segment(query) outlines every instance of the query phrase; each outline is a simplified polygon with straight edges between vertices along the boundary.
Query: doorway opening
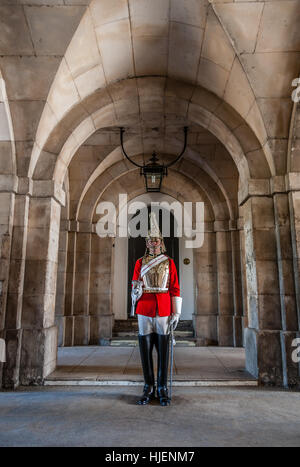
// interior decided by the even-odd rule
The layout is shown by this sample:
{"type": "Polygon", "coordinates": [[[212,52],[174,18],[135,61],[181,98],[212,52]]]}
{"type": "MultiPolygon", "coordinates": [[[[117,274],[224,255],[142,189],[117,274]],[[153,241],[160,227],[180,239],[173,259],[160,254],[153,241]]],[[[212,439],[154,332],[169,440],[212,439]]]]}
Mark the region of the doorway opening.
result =
{"type": "MultiPolygon", "coordinates": [[[[144,256],[146,246],[145,245],[146,242],[144,237],[140,236],[136,238],[130,237],[128,239],[128,293],[127,308],[128,318],[130,318],[131,304],[131,283],[136,262],[140,258],[144,256]]],[[[179,279],[180,281],[179,260],[179,241],[178,237],[175,237],[175,233],[176,225],[174,215],[165,209],[161,209],[159,217],[159,228],[162,233],[163,215],[170,216],[170,236],[164,238],[164,242],[166,247],[166,255],[170,257],[174,260],[177,270],[179,279]]],[[[151,211],[151,207],[152,206],[148,205],[147,210],[147,214],[148,218],[151,211]]],[[[140,214],[139,210],[132,218],[136,217],[140,214]]]]}

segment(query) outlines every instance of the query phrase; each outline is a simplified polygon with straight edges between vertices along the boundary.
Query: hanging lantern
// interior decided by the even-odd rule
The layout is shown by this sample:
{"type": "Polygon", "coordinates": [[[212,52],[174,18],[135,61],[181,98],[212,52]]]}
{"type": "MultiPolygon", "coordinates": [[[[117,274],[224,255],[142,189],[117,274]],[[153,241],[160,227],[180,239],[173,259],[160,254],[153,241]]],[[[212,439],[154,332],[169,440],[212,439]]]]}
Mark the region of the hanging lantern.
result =
{"type": "Polygon", "coordinates": [[[186,149],[187,145],[187,139],[188,127],[185,127],[184,130],[185,139],[184,140],[184,147],[182,151],[178,157],[172,162],[166,165],[157,163],[159,160],[157,156],[156,152],[154,152],[148,164],[140,165],[133,161],[127,154],[124,147],[124,137],[125,129],[120,127],[120,137],[122,150],[124,155],[132,164],[141,169],[140,174],[144,176],[146,191],[149,192],[160,192],[162,184],[163,178],[168,175],[168,168],[175,164],[180,160],[184,153],[186,149]]]}
{"type": "Polygon", "coordinates": [[[156,153],[154,152],[151,159],[149,163],[141,168],[141,175],[143,175],[145,180],[145,186],[147,192],[160,192],[163,179],[164,176],[167,176],[167,167],[158,163],[158,159],[156,153]]]}

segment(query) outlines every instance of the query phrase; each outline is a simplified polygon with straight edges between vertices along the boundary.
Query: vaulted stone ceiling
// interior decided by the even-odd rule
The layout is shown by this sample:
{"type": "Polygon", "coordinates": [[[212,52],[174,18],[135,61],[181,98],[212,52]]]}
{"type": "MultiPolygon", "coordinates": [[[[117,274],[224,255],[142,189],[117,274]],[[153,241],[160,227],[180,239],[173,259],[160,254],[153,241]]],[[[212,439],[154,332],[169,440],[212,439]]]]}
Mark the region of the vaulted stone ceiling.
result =
{"type": "MultiPolygon", "coordinates": [[[[196,183],[206,191],[208,198],[213,197],[208,204],[213,205],[226,205],[216,217],[220,219],[235,217],[237,213],[237,200],[238,178],[237,170],[229,154],[220,142],[205,129],[198,127],[190,127],[189,146],[184,160],[174,166],[173,176],[169,175],[163,182],[162,189],[165,193],[167,188],[170,195],[170,185],[175,199],[179,199],[187,188],[191,196],[196,183]],[[172,183],[176,173],[185,174],[186,180],[184,189],[179,182],[172,183]],[[168,179],[172,179],[171,185],[168,179]],[[218,192],[213,196],[212,192],[218,192]]],[[[70,218],[76,218],[82,210],[82,206],[89,197],[94,196],[94,207],[98,198],[115,179],[120,183],[116,194],[125,193],[134,186],[144,190],[143,180],[139,177],[138,172],[130,163],[123,159],[119,146],[119,132],[101,130],[97,132],[88,139],[85,144],[78,149],[69,167],[70,193],[70,218]],[[107,171],[103,167],[110,155],[111,159],[107,166],[107,171]]],[[[176,134],[172,134],[167,141],[158,136],[149,142],[146,137],[143,145],[140,138],[135,135],[127,146],[134,160],[143,163],[143,157],[138,155],[144,152],[149,154],[154,148],[164,154],[164,161],[169,162],[175,158],[165,153],[163,143],[168,144],[171,150],[180,152],[181,143],[176,143],[176,134]]],[[[89,212],[89,216],[84,218],[85,222],[94,214],[89,212]]],[[[78,217],[83,220],[82,216],[78,217]]]]}
{"type": "Polygon", "coordinates": [[[56,328],[54,324],[54,305],[64,345],[98,344],[100,336],[111,337],[113,317],[111,313],[112,239],[99,239],[92,224],[97,221],[96,207],[99,199],[117,201],[120,191],[132,199],[146,191],[138,172],[122,155],[119,142],[119,126],[126,127],[125,147],[135,160],[143,162],[155,148],[163,160],[170,161],[180,152],[183,142],[183,126],[189,125],[188,146],[184,158],[171,169],[163,184],[163,192],[180,201],[205,201],[205,243],[202,251],[194,251],[196,288],[195,333],[205,343],[218,341],[220,345],[242,345],[242,324],[247,356],[247,368],[262,381],[281,385],[284,380],[294,382],[297,371],[288,361],[291,337],[299,331],[299,173],[299,162],[299,113],[291,98],[293,80],[299,76],[300,33],[299,0],[90,0],[0,0],[0,142],[1,222],[0,237],[1,263],[0,332],[8,330],[9,363],[4,378],[7,385],[40,383],[54,368],[56,359],[56,328]]]}
{"type": "Polygon", "coordinates": [[[71,0],[0,0],[0,68],[5,81],[12,119],[16,147],[18,176],[39,179],[53,178],[61,184],[69,174],[71,216],[75,216],[84,197],[97,178],[123,160],[116,130],[121,125],[127,127],[126,146],[130,153],[145,161],[154,148],[165,158],[175,157],[182,145],[182,127],[187,124],[191,127],[185,160],[196,165],[221,192],[232,213],[237,211],[237,180],[244,184],[249,178],[262,179],[285,173],[290,118],[292,114],[291,81],[299,75],[300,35],[299,25],[300,13],[298,0],[266,1],[182,0],[71,0]]]}

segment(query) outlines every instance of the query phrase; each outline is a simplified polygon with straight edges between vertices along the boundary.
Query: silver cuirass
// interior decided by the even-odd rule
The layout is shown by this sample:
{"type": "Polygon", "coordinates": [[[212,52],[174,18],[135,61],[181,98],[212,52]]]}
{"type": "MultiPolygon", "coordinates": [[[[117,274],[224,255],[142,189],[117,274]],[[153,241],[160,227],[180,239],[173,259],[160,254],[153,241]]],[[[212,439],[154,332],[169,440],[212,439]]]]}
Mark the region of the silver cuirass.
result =
{"type": "MultiPolygon", "coordinates": [[[[157,265],[152,267],[143,277],[143,286],[144,284],[143,291],[145,293],[164,293],[168,292],[169,288],[169,258],[157,265]]],[[[149,256],[143,259],[142,266],[145,266],[154,258],[149,256]]]]}

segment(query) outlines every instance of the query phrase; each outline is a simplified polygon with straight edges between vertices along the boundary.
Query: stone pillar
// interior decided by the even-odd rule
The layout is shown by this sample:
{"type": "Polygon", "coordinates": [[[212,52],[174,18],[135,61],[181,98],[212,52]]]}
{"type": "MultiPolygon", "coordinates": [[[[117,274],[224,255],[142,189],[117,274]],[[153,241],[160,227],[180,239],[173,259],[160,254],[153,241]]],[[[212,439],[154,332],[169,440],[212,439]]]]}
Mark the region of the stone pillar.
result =
{"type": "Polygon", "coordinates": [[[68,222],[64,220],[61,222],[59,239],[58,260],[57,283],[56,295],[55,314],[55,322],[58,328],[58,346],[63,346],[65,342],[66,328],[65,305],[66,283],[67,259],[67,255],[68,235],[67,226],[68,222]]]}
{"type": "Polygon", "coordinates": [[[300,372],[300,363],[298,365],[291,361],[291,345],[294,339],[300,337],[300,261],[300,174],[298,174],[298,181],[294,186],[290,182],[288,187],[292,190],[289,193],[289,204],[291,216],[291,236],[292,240],[293,262],[296,306],[297,310],[297,332],[287,336],[287,343],[286,345],[288,349],[287,354],[289,359],[287,364],[288,368],[293,369],[288,373],[289,378],[289,382],[291,378],[291,371],[292,371],[292,376],[297,374],[297,384],[299,388],[300,372]]]}
{"type": "Polygon", "coordinates": [[[245,333],[246,357],[246,367],[249,372],[258,378],[262,384],[283,385],[283,374],[281,344],[281,306],[279,288],[279,273],[278,268],[274,209],[272,197],[260,196],[252,196],[245,203],[243,207],[245,235],[246,270],[248,310],[248,327],[245,333]]]}
{"type": "Polygon", "coordinates": [[[217,276],[216,253],[216,233],[209,231],[205,232],[203,247],[194,250],[194,274],[196,282],[196,312],[194,318],[194,324],[197,341],[197,345],[201,346],[214,345],[218,345],[217,324],[218,312],[217,289],[217,276]]]}
{"type": "Polygon", "coordinates": [[[23,294],[27,236],[29,200],[29,196],[23,195],[16,195],[15,202],[14,223],[12,237],[11,259],[9,273],[9,281],[5,327],[5,336],[7,351],[7,360],[4,369],[4,374],[3,383],[6,388],[15,388],[19,383],[20,359],[21,353],[22,331],[21,327],[22,305],[22,300],[23,294]]]}
{"type": "Polygon", "coordinates": [[[111,292],[112,288],[111,279],[112,275],[111,271],[113,238],[99,238],[97,234],[93,233],[91,240],[90,282],[90,299],[89,304],[90,326],[90,345],[98,345],[104,343],[112,337],[113,319],[111,300],[111,292]]]}
{"type": "Polygon", "coordinates": [[[25,272],[23,298],[23,308],[21,320],[22,332],[22,340],[20,366],[20,383],[25,385],[30,384],[40,384],[46,376],[54,370],[56,365],[57,345],[57,329],[54,324],[55,316],[55,304],[58,250],[60,215],[60,204],[53,198],[32,197],[30,202],[25,272]]]}
{"type": "Polygon", "coordinates": [[[233,339],[235,347],[243,347],[243,315],[242,276],[241,269],[240,246],[240,234],[238,230],[232,230],[231,233],[232,259],[233,271],[233,300],[234,308],[233,331],[233,339]]]}
{"type": "Polygon", "coordinates": [[[291,235],[292,239],[293,259],[293,264],[295,279],[296,304],[297,306],[298,328],[299,330],[300,322],[300,191],[289,191],[289,204],[291,216],[291,235]]]}
{"type": "Polygon", "coordinates": [[[76,231],[68,231],[67,242],[67,261],[66,278],[65,301],[65,313],[64,341],[63,346],[73,346],[74,332],[73,302],[74,298],[74,289],[75,271],[76,249],[76,231]]]}
{"type": "MultiPolygon", "coordinates": [[[[217,273],[218,281],[218,338],[219,346],[234,346],[234,308],[233,285],[232,262],[232,255],[231,234],[229,231],[221,230],[222,226],[220,222],[215,222],[216,236],[217,273]]],[[[228,221],[223,226],[224,230],[227,223],[227,230],[228,228],[228,221]]]]}
{"type": "Polygon", "coordinates": [[[299,380],[299,369],[297,364],[293,362],[291,356],[294,349],[292,345],[293,340],[297,337],[298,326],[297,305],[296,301],[295,284],[293,261],[293,253],[288,193],[279,193],[274,195],[274,203],[277,244],[278,264],[279,270],[282,325],[281,342],[282,348],[284,386],[294,386],[298,384],[299,380]]]}
{"type": "MultiPolygon", "coordinates": [[[[15,199],[15,195],[12,193],[4,192],[0,194],[0,338],[4,338],[6,342],[6,349],[7,347],[7,337],[5,331],[6,308],[7,304],[7,298],[9,279],[9,273],[11,250],[12,230],[15,199]]],[[[3,368],[7,365],[3,365],[0,361],[0,387],[2,387],[2,376],[6,377],[3,374],[3,368]]],[[[0,188],[2,188],[1,183],[0,179],[0,188]]]]}
{"type": "Polygon", "coordinates": [[[14,210],[15,196],[13,193],[0,193],[0,266],[0,329],[2,329],[5,321],[5,313],[7,296],[9,267],[10,262],[11,242],[14,210]]]}
{"type": "MultiPolygon", "coordinates": [[[[18,179],[16,176],[16,162],[14,140],[14,136],[12,131],[10,110],[6,90],[6,85],[0,71],[0,338],[5,338],[4,333],[9,273],[12,232],[14,211],[15,195],[18,188],[18,179]]],[[[2,365],[0,361],[0,388],[2,383],[2,365]]]]}
{"type": "MultiPolygon", "coordinates": [[[[242,319],[243,337],[243,346],[245,346],[245,330],[248,326],[248,304],[247,295],[248,297],[247,288],[246,265],[245,242],[245,238],[244,227],[240,227],[244,225],[243,218],[239,218],[239,225],[240,231],[239,229],[240,245],[240,253],[241,275],[241,285],[242,299],[243,315],[242,319]]],[[[240,209],[242,213],[242,208],[240,208],[240,209]]]]}
{"type": "Polygon", "coordinates": [[[73,345],[75,346],[88,345],[90,340],[89,332],[90,330],[89,305],[89,282],[91,247],[91,233],[86,233],[78,232],[76,235],[76,251],[75,266],[74,289],[73,304],[74,326],[74,336],[73,345]]]}

